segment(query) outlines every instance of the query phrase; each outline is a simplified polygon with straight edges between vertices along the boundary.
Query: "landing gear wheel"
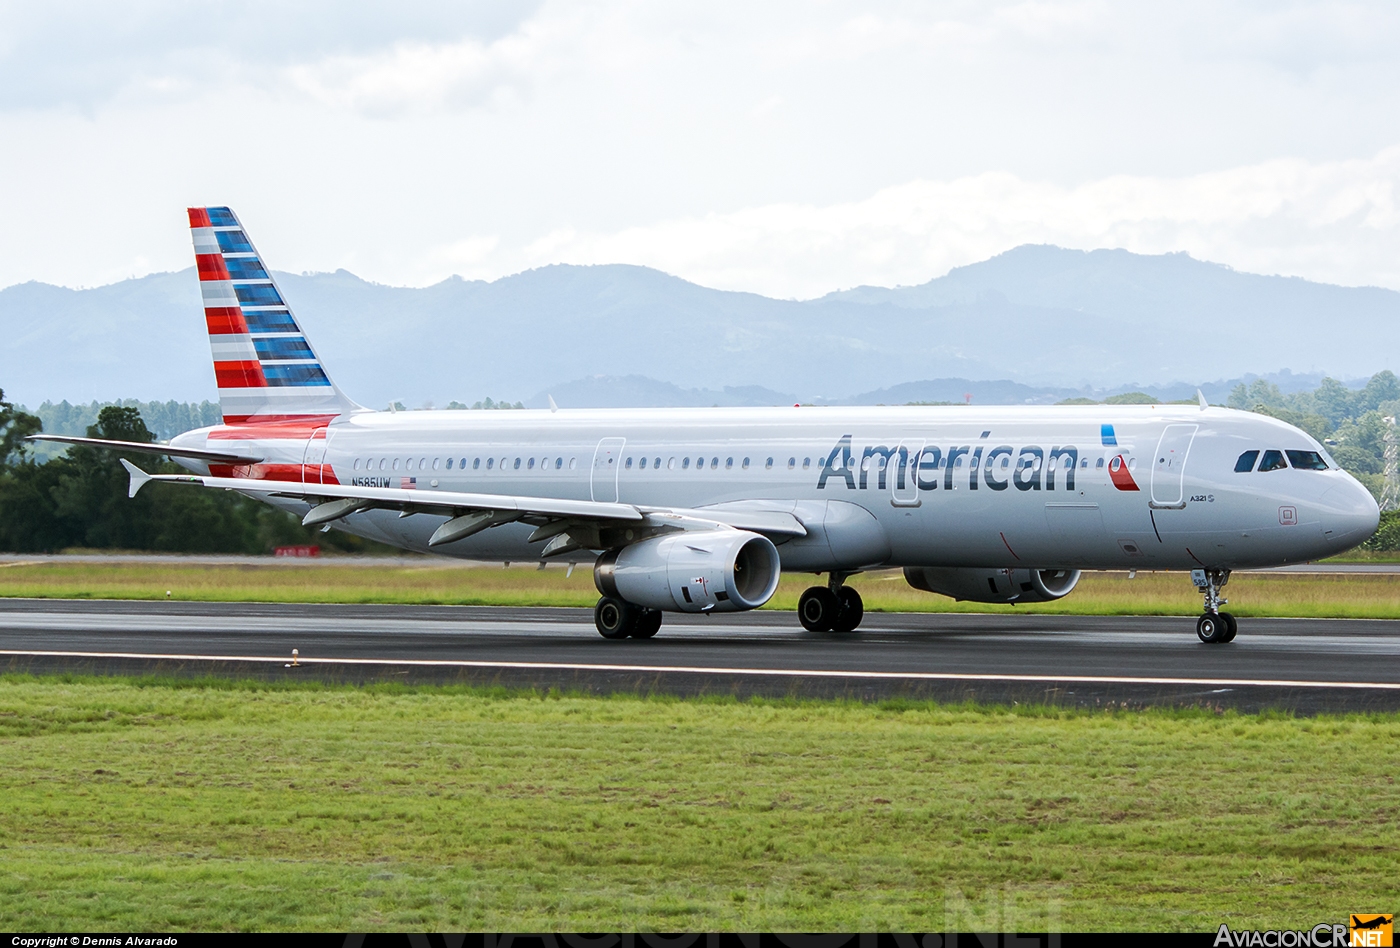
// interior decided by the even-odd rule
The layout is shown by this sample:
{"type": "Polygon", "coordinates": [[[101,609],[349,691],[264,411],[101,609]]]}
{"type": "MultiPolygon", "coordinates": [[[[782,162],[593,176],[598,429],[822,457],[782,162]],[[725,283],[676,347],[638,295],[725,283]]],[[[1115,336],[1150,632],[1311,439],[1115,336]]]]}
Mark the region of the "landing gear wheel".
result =
{"type": "Polygon", "coordinates": [[[799,601],[798,612],[800,622],[807,631],[816,632],[831,631],[838,620],[842,611],[840,603],[834,593],[826,587],[810,587],[802,595],[799,601]]]}
{"type": "Polygon", "coordinates": [[[1214,644],[1227,641],[1228,629],[1228,624],[1221,615],[1211,612],[1207,612],[1198,619],[1197,626],[1198,637],[1203,643],[1214,644]]]}
{"type": "Polygon", "coordinates": [[[1228,643],[1234,639],[1238,631],[1238,624],[1236,619],[1231,613],[1221,612],[1218,617],[1225,623],[1226,627],[1225,635],[1219,641],[1223,643],[1228,643]]]}
{"type": "Polygon", "coordinates": [[[601,597],[595,608],[595,624],[599,633],[604,637],[610,639],[623,639],[630,635],[637,623],[638,613],[637,607],[623,600],[610,597],[601,597]]]}
{"type": "Polygon", "coordinates": [[[653,637],[659,630],[662,624],[663,614],[661,610],[651,609],[645,609],[638,618],[630,634],[633,639],[647,639],[653,637]]]}
{"type": "Polygon", "coordinates": [[[861,597],[855,589],[847,586],[841,586],[834,592],[840,605],[840,613],[832,627],[833,631],[841,633],[850,633],[856,630],[863,618],[863,602],[861,597]]]}

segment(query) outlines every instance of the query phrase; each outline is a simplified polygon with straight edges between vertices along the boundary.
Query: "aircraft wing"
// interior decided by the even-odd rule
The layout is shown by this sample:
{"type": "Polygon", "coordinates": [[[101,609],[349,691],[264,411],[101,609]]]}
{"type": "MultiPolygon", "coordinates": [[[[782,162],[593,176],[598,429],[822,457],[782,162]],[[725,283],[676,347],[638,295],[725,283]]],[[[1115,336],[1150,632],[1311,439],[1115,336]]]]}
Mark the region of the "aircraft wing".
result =
{"type": "Polygon", "coordinates": [[[127,442],[123,441],[72,436],[38,434],[29,436],[25,440],[52,442],[131,452],[174,457],[183,457],[201,461],[242,465],[258,463],[264,458],[199,449],[178,448],[167,444],[127,442]]]}
{"type": "Polygon", "coordinates": [[[129,496],[133,496],[150,481],[188,484],[298,499],[314,505],[302,522],[308,526],[324,524],[370,508],[397,509],[406,514],[429,513],[450,517],[429,540],[430,547],[447,544],[500,524],[521,521],[538,526],[530,540],[552,540],[541,555],[549,556],[577,549],[603,549],[661,532],[729,527],[782,537],[806,536],[807,530],[796,517],[782,512],[643,507],[620,503],[410,488],[369,487],[179,474],[150,475],[125,460],[121,461],[130,475],[129,496]]]}

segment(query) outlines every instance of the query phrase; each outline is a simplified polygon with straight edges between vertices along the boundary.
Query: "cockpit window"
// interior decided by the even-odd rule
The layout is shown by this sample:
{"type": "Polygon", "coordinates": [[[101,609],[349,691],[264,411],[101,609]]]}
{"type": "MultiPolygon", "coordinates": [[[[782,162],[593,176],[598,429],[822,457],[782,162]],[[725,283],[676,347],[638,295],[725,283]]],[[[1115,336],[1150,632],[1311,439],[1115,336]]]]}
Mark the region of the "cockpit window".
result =
{"type": "Polygon", "coordinates": [[[1262,460],[1258,468],[1259,472],[1266,472],[1286,468],[1287,464],[1284,459],[1283,452],[1271,449],[1264,452],[1262,460]]]}
{"type": "Polygon", "coordinates": [[[1238,458],[1233,471],[1239,473],[1244,473],[1251,472],[1260,454],[1260,450],[1252,450],[1242,453],[1238,458]]]}
{"type": "Polygon", "coordinates": [[[1287,450],[1286,455],[1291,466],[1296,469],[1309,470],[1328,470],[1328,464],[1317,451],[1287,450]]]}

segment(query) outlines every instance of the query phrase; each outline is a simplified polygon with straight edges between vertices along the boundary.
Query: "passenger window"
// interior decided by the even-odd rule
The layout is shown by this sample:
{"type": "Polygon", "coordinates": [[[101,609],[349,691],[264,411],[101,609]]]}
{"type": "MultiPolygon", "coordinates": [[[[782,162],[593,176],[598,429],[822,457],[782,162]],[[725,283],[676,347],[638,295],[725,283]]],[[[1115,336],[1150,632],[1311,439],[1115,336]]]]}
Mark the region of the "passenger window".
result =
{"type": "Polygon", "coordinates": [[[1098,469],[1102,469],[1105,464],[1105,459],[1101,457],[1097,459],[1095,467],[1098,469]]]}
{"type": "Polygon", "coordinates": [[[488,470],[493,469],[494,465],[494,458],[488,458],[486,462],[486,466],[488,470]]]}
{"type": "Polygon", "coordinates": [[[1133,458],[1128,461],[1128,469],[1131,471],[1135,470],[1136,464],[1136,458],[1133,458]]]}
{"type": "Polygon", "coordinates": [[[653,462],[654,469],[660,469],[661,465],[661,457],[656,457],[653,462]]]}
{"type": "Polygon", "coordinates": [[[562,457],[560,457],[555,459],[555,469],[558,470],[562,469],[563,463],[562,457]]]}
{"type": "Polygon", "coordinates": [[[1080,467],[1087,469],[1089,466],[1089,460],[1086,456],[1081,462],[1080,467]]]}
{"type": "MultiPolygon", "coordinates": [[[[439,470],[439,465],[440,459],[434,457],[432,464],[432,470],[439,470]]],[[[450,463],[449,466],[450,469],[450,463]]]]}
{"type": "Polygon", "coordinates": [[[400,463],[400,459],[398,458],[393,459],[392,468],[394,470],[398,470],[400,463]]]}
{"type": "Polygon", "coordinates": [[[522,459],[518,457],[514,461],[513,468],[517,470],[520,469],[522,459]]]}
{"type": "Polygon", "coordinates": [[[774,461],[773,457],[767,457],[765,464],[765,469],[770,469],[773,467],[774,461]]]}
{"type": "Polygon", "coordinates": [[[713,457],[711,461],[710,468],[715,471],[718,467],[719,461],[719,457],[713,457]]]}
{"type": "Polygon", "coordinates": [[[676,458],[672,457],[668,460],[667,468],[671,470],[674,470],[676,466],[676,458]]]}
{"type": "Polygon", "coordinates": [[[726,459],[725,466],[726,470],[732,469],[734,460],[731,456],[726,459]]]}
{"type": "MultiPolygon", "coordinates": [[[[473,469],[475,470],[480,468],[481,459],[476,457],[473,461],[473,469]]],[[[464,464],[466,459],[463,459],[464,464]]],[[[489,467],[489,461],[488,464],[489,467]]]]}
{"type": "Polygon", "coordinates": [[[648,458],[642,457],[639,461],[639,468],[643,470],[647,469],[648,458]]]}
{"type": "Polygon", "coordinates": [[[446,469],[450,471],[454,466],[454,459],[448,458],[446,461],[446,469]]]}
{"type": "Polygon", "coordinates": [[[576,469],[577,463],[577,458],[570,458],[569,464],[569,468],[572,470],[576,469]]]}
{"type": "Polygon", "coordinates": [[[419,458],[419,470],[427,470],[427,458],[419,458]]]}
{"type": "Polygon", "coordinates": [[[1296,469],[1307,470],[1328,470],[1328,464],[1317,451],[1286,450],[1286,456],[1291,466],[1296,469]]]}
{"type": "Polygon", "coordinates": [[[359,470],[360,466],[360,459],[356,458],[353,464],[353,470],[359,470]]]}
{"type": "Polygon", "coordinates": [[[690,462],[689,456],[682,459],[681,467],[684,471],[689,468],[690,462]]]}
{"type": "MultiPolygon", "coordinates": [[[[535,459],[532,457],[527,460],[526,466],[527,470],[533,470],[535,466],[535,459]]],[[[519,462],[517,458],[517,467],[519,466],[519,462]]]]}
{"type": "Polygon", "coordinates": [[[750,466],[750,458],[746,457],[742,461],[742,469],[747,470],[750,466]]]}
{"type": "Polygon", "coordinates": [[[630,470],[633,465],[633,458],[629,456],[625,461],[625,468],[630,470]]]}
{"type": "Polygon", "coordinates": [[[790,457],[787,465],[789,470],[795,469],[796,463],[795,457],[790,457]]]}
{"type": "Polygon", "coordinates": [[[1258,470],[1260,473],[1287,468],[1287,464],[1281,451],[1272,449],[1265,451],[1259,466],[1258,470]]]}
{"type": "Polygon", "coordinates": [[[811,460],[810,458],[804,458],[802,465],[803,469],[805,470],[810,468],[811,460]]]}
{"type": "Polygon", "coordinates": [[[405,463],[405,469],[410,471],[414,469],[414,459],[408,458],[405,463]]]}
{"type": "Polygon", "coordinates": [[[1260,454],[1260,450],[1250,450],[1242,453],[1237,460],[1233,470],[1237,473],[1246,473],[1251,472],[1260,454]]]}

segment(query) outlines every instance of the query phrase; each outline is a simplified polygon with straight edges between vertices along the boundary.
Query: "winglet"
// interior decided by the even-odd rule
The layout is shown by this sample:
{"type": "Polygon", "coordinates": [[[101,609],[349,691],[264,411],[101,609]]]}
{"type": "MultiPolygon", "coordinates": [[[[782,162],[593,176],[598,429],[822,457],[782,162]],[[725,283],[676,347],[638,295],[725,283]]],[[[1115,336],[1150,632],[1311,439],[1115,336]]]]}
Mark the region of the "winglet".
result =
{"type": "Polygon", "coordinates": [[[1208,403],[1202,391],[1198,387],[1197,393],[1200,410],[1204,411],[1209,407],[1208,403]]]}
{"type": "Polygon", "coordinates": [[[134,498],[143,486],[151,480],[151,476],[124,458],[120,462],[130,475],[128,494],[129,498],[134,498]]]}
{"type": "Polygon", "coordinates": [[[549,403],[550,410],[552,413],[558,411],[558,406],[552,396],[553,395],[547,395],[549,403]]]}

